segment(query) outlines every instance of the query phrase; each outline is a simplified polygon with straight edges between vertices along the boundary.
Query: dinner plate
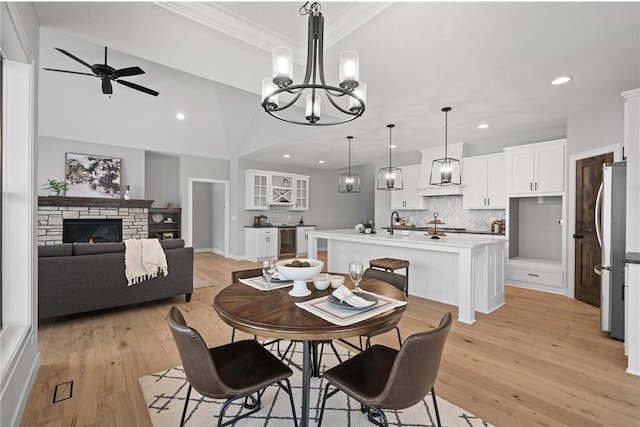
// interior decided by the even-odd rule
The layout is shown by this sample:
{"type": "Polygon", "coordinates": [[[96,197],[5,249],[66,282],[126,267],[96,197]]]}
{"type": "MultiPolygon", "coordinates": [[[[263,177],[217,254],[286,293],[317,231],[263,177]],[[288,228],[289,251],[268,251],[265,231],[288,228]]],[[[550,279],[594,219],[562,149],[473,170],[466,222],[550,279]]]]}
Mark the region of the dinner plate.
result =
{"type": "MultiPolygon", "coordinates": [[[[348,304],[347,302],[338,300],[335,296],[331,295],[328,298],[328,302],[333,305],[337,307],[349,310],[365,310],[370,309],[376,306],[375,303],[365,307],[355,307],[348,304]]],[[[352,292],[353,294],[362,298],[368,301],[372,301],[377,303],[378,299],[377,297],[368,293],[361,292],[352,292]]]]}
{"type": "Polygon", "coordinates": [[[162,214],[160,213],[156,213],[151,216],[153,223],[160,223],[162,222],[164,218],[162,214]]]}

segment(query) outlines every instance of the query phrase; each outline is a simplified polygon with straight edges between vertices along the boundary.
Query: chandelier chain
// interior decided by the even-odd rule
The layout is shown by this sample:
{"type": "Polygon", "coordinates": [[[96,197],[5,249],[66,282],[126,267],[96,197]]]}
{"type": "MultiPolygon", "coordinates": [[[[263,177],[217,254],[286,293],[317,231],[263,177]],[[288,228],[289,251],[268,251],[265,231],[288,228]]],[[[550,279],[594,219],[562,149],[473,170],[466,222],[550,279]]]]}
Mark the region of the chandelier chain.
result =
{"type": "Polygon", "coordinates": [[[318,2],[314,2],[309,5],[310,1],[307,1],[299,10],[300,15],[304,16],[307,15],[312,15],[317,16],[321,11],[321,6],[318,2]]]}

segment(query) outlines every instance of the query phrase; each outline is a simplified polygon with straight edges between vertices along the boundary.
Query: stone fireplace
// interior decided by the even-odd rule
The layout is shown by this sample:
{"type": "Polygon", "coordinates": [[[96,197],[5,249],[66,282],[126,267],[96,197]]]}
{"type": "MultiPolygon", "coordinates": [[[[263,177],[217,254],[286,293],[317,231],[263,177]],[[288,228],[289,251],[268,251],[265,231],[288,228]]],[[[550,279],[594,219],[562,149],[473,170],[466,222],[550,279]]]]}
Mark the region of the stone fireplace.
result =
{"type": "Polygon", "coordinates": [[[38,245],[47,245],[63,243],[63,225],[65,220],[84,219],[94,220],[107,219],[117,219],[122,221],[121,240],[148,238],[149,209],[153,200],[129,200],[102,198],[70,197],[38,197],[38,245]]]}

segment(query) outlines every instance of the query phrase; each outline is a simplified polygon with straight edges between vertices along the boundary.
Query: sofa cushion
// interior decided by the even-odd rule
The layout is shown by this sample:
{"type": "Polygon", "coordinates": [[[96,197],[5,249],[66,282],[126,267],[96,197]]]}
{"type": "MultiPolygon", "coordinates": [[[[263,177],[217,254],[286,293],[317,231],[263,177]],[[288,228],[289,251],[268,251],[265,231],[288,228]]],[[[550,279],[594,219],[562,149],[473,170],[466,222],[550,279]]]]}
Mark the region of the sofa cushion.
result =
{"type": "Polygon", "coordinates": [[[160,240],[160,243],[163,249],[170,249],[183,248],[185,243],[183,239],[163,239],[165,240],[160,240]]]}
{"type": "Polygon", "coordinates": [[[38,256],[41,257],[71,256],[73,252],[73,244],[69,243],[65,243],[61,244],[47,245],[42,246],[38,246],[38,256]]]}
{"type": "Polygon", "coordinates": [[[73,255],[91,255],[107,253],[116,253],[125,251],[125,246],[123,242],[112,242],[108,243],[77,243],[73,244],[73,255]]]}

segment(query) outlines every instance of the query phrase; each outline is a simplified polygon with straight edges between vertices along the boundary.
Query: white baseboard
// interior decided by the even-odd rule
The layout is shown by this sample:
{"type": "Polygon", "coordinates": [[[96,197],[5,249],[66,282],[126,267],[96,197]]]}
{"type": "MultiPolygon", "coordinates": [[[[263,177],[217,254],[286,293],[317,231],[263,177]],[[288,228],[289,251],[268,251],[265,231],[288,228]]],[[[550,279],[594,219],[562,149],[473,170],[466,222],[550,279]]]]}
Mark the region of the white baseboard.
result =
{"type": "Polygon", "coordinates": [[[212,249],[211,252],[218,255],[224,256],[224,251],[219,249],[212,249]]]}
{"type": "Polygon", "coordinates": [[[194,253],[195,253],[210,252],[208,253],[214,252],[212,248],[194,248],[194,253]]]}

